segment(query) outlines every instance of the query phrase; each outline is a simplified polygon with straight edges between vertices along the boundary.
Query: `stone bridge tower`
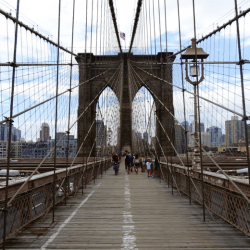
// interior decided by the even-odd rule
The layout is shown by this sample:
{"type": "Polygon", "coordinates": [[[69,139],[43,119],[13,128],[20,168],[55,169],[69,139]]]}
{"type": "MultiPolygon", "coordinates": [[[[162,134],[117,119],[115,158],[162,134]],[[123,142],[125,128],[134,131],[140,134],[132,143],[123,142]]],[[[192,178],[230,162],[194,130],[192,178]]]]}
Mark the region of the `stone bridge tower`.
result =
{"type": "MultiPolygon", "coordinates": [[[[136,55],[125,53],[114,56],[96,56],[87,52],[85,57],[85,53],[80,53],[76,59],[79,65],[79,83],[82,83],[98,74],[103,72],[110,68],[111,63],[121,63],[122,69],[122,90],[118,91],[110,86],[115,93],[120,103],[120,128],[121,134],[119,139],[121,151],[127,150],[131,151],[132,137],[132,102],[134,98],[132,94],[129,73],[129,64],[135,62],[146,62],[146,64],[137,65],[142,69],[172,83],[172,64],[167,65],[163,63],[174,61],[173,53],[159,53],[156,55],[136,55]]],[[[137,72],[142,81],[136,85],[136,92],[146,84],[150,88],[147,90],[152,90],[165,106],[174,114],[173,99],[173,90],[171,85],[163,82],[138,69],[137,72]]],[[[114,68],[104,75],[79,86],[79,97],[78,116],[82,113],[93,100],[114,73],[116,72],[114,68]]],[[[78,120],[78,148],[79,148],[96,116],[96,110],[97,98],[84,115],[78,120]]],[[[156,105],[156,113],[164,128],[169,135],[174,144],[174,119],[152,94],[156,105]]],[[[161,126],[156,121],[156,133],[164,151],[168,155],[173,155],[174,152],[161,126]]],[[[96,129],[92,128],[80,152],[80,156],[88,156],[94,142],[96,135],[96,129]]],[[[156,148],[160,155],[162,155],[159,145],[156,142],[156,148]]],[[[96,153],[93,149],[92,156],[96,153]]]]}

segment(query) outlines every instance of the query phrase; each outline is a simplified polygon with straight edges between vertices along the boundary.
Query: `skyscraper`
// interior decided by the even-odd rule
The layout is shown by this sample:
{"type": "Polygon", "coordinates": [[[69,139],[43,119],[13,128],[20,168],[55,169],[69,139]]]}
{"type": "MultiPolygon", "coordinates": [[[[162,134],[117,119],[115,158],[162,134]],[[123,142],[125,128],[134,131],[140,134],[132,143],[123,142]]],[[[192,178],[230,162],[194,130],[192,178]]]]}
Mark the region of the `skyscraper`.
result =
{"type": "Polygon", "coordinates": [[[48,124],[46,123],[42,123],[41,129],[40,132],[40,140],[46,142],[50,139],[50,129],[48,124]]]}
{"type": "MultiPolygon", "coordinates": [[[[179,154],[183,154],[186,153],[186,149],[185,136],[185,131],[183,127],[177,123],[175,125],[175,146],[176,150],[179,154]]],[[[182,124],[184,127],[185,125],[184,123],[184,125],[182,124]]]]}
{"type": "Polygon", "coordinates": [[[145,143],[149,143],[149,134],[146,132],[143,133],[143,138],[145,143]]]}
{"type": "Polygon", "coordinates": [[[210,139],[211,147],[216,147],[221,146],[222,129],[218,127],[214,126],[207,128],[207,130],[206,130],[209,134],[210,135],[210,139]]]}
{"type": "MultiPolygon", "coordinates": [[[[9,122],[4,123],[6,124],[1,124],[1,141],[8,141],[9,135],[9,122]]],[[[11,126],[12,130],[11,128],[11,141],[19,141],[21,137],[21,130],[20,130],[13,126],[13,123],[11,126]]]]}
{"type": "MultiPolygon", "coordinates": [[[[195,121],[191,122],[193,123],[190,123],[189,130],[190,133],[194,133],[195,131],[195,121]]],[[[205,128],[204,123],[201,122],[200,125],[201,132],[205,132],[205,128]]],[[[198,133],[199,131],[199,123],[198,125],[198,133]]]]}
{"type": "Polygon", "coordinates": [[[232,146],[236,146],[238,145],[238,141],[241,139],[245,140],[245,135],[244,122],[240,120],[238,120],[238,116],[233,116],[232,115],[231,120],[225,121],[226,139],[226,145],[227,147],[232,146]]]}
{"type": "Polygon", "coordinates": [[[106,126],[104,126],[104,122],[101,120],[96,120],[96,127],[97,139],[96,146],[105,146],[106,144],[106,126]]]}

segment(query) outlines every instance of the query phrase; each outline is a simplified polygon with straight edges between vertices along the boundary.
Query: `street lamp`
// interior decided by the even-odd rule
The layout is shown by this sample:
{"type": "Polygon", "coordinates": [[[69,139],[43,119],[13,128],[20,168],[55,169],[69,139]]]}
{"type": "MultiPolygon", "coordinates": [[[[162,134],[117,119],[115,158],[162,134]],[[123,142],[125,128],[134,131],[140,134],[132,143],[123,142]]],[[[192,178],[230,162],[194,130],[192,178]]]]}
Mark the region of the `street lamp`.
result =
{"type": "Polygon", "coordinates": [[[201,169],[200,162],[200,152],[198,142],[199,142],[198,131],[197,110],[197,100],[196,96],[197,92],[197,88],[198,84],[202,82],[204,79],[204,69],[203,60],[207,58],[209,55],[201,48],[197,48],[196,45],[196,39],[192,38],[192,44],[191,48],[187,48],[186,52],[185,53],[181,55],[181,59],[185,59],[186,63],[185,62],[186,80],[194,86],[194,109],[195,131],[194,135],[196,143],[195,141],[194,155],[192,165],[193,165],[193,169],[201,169]],[[198,65],[201,61],[201,70],[198,65]],[[190,76],[196,79],[192,80],[190,78],[190,76]],[[190,62],[191,64],[190,69],[189,66],[190,62]]]}

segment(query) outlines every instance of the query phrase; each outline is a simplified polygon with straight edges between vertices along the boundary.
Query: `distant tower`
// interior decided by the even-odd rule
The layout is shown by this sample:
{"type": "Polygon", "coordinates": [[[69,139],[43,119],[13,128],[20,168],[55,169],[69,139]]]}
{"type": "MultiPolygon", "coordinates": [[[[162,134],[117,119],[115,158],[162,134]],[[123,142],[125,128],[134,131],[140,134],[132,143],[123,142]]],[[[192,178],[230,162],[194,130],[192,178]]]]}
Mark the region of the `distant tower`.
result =
{"type": "Polygon", "coordinates": [[[42,123],[41,129],[40,132],[40,140],[46,142],[49,140],[50,136],[50,129],[48,124],[46,123],[42,123]]]}
{"type": "Polygon", "coordinates": [[[238,118],[237,116],[233,116],[232,115],[231,120],[225,121],[226,140],[226,145],[227,147],[232,146],[236,146],[238,145],[238,141],[241,139],[245,140],[245,134],[244,123],[242,120],[238,120],[238,118]]]}
{"type": "Polygon", "coordinates": [[[145,143],[149,143],[149,134],[146,132],[143,133],[143,138],[145,142],[145,143]]]}

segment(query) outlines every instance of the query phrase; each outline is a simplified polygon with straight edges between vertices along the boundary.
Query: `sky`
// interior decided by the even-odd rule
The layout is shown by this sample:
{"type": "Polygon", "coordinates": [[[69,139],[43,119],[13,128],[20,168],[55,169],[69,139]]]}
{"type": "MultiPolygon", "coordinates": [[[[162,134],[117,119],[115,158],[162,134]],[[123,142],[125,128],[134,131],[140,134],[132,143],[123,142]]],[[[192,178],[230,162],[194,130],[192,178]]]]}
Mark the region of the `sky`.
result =
{"type": "MultiPolygon", "coordinates": [[[[52,39],[56,41],[57,37],[58,5],[58,0],[45,0],[41,1],[35,0],[20,0],[20,20],[31,26],[34,25],[35,29],[44,34],[48,34],[52,35],[52,39]]],[[[234,0],[196,0],[195,3],[197,34],[203,35],[208,33],[218,25],[223,24],[234,16],[234,0]]],[[[126,33],[126,42],[127,48],[130,43],[131,35],[137,3],[137,0],[114,0],[114,4],[117,18],[117,23],[120,31],[126,33]]],[[[76,0],[75,25],[75,51],[80,52],[84,49],[84,35],[86,15],[85,17],[86,1],[80,0],[76,0]]],[[[182,35],[182,39],[189,41],[193,36],[193,21],[192,0],[180,0],[180,12],[182,35]]],[[[71,41],[72,6],[73,0],[62,0],[61,29],[61,38],[62,42],[65,47],[70,47],[71,41]]],[[[174,36],[171,40],[169,46],[175,49],[178,33],[177,1],[173,0],[166,0],[167,31],[174,36]]],[[[11,11],[14,16],[16,5],[16,0],[0,0],[0,7],[7,12],[11,11]]],[[[238,0],[239,10],[244,10],[250,7],[250,0],[238,0]]],[[[96,6],[97,0],[93,0],[94,9],[93,14],[94,23],[97,16],[96,6]]],[[[165,0],[160,0],[161,12],[162,19],[165,14],[163,6],[165,0]]],[[[90,13],[92,1],[88,0],[88,7],[90,13]]],[[[145,0],[143,4],[149,4],[149,0],[145,0]]],[[[156,10],[158,1],[154,1],[156,10]]],[[[250,31],[247,30],[249,37],[250,31]]],[[[97,1],[101,4],[101,0],[97,1]]],[[[125,42],[121,45],[125,46],[125,42]]],[[[247,42],[250,43],[250,38],[247,42]]],[[[164,29],[161,30],[163,34],[164,29]]],[[[91,16],[89,12],[89,18],[91,16]]]]}
{"type": "MultiPolygon", "coordinates": [[[[74,53],[81,53],[85,51],[85,42],[87,45],[86,51],[96,54],[104,53],[109,54],[118,53],[118,49],[111,23],[109,19],[110,30],[105,34],[100,25],[101,15],[99,10],[103,7],[103,15],[108,13],[108,1],[102,0],[88,0],[87,23],[87,40],[85,41],[86,22],[86,0],[76,0],[74,43],[74,53]],[[98,44],[104,44],[103,48],[98,44]],[[100,38],[104,40],[99,43],[100,38]],[[98,40],[97,47],[95,41],[98,40]]],[[[227,107],[242,112],[239,70],[234,67],[221,67],[205,66],[206,80],[201,85],[201,95],[207,98],[213,99],[227,107]]],[[[156,11],[155,34],[149,38],[152,44],[156,43],[157,52],[161,51],[159,41],[162,40],[162,47],[174,52],[179,51],[177,0],[160,0],[160,9],[158,13],[158,0],[144,0],[138,30],[145,25],[149,34],[150,27],[144,23],[145,7],[151,5],[150,11],[152,15],[152,3],[156,11]],[[165,10],[163,6],[166,1],[166,9],[167,29],[165,25],[165,10]],[[168,42],[167,47],[164,40],[167,31],[168,42]],[[159,13],[161,18],[161,26],[158,22],[159,13]]],[[[35,69],[23,70],[18,69],[18,76],[16,90],[16,102],[22,103],[14,112],[18,112],[52,96],[55,91],[54,83],[56,78],[55,73],[57,68],[53,68],[40,71],[35,69]]],[[[20,0],[20,20],[57,43],[58,19],[58,0],[20,0]]],[[[234,17],[234,0],[195,0],[197,39],[207,34],[230,19],[234,17]]],[[[17,57],[19,61],[28,62],[49,61],[56,62],[56,49],[43,43],[37,38],[22,30],[18,34],[22,39],[22,43],[18,43],[18,50],[17,57]]],[[[233,25],[201,45],[210,55],[209,60],[237,60],[236,29],[233,25]]],[[[129,47],[136,8],[137,0],[114,0],[115,9],[119,31],[126,33],[126,42],[121,41],[123,51],[129,47]]],[[[1,29],[0,34],[0,62],[10,62],[13,55],[14,27],[13,23],[0,16],[1,29]]],[[[39,138],[39,130],[42,120],[49,116],[51,127],[53,124],[52,113],[45,112],[41,108],[30,114],[30,117],[21,117],[18,124],[29,138],[39,138]],[[28,129],[24,129],[25,124],[36,124],[35,135],[29,135],[28,129]],[[35,121],[30,118],[36,116],[35,121]]],[[[192,0],[180,0],[181,38],[183,47],[190,45],[190,41],[193,36],[193,19],[192,0]]],[[[62,0],[61,27],[61,44],[70,49],[71,41],[72,9],[73,0],[62,0]]],[[[230,119],[231,114],[215,107],[208,107],[203,103],[203,119],[206,127],[214,125],[223,126],[226,119],[230,119]],[[207,113],[211,113],[208,118],[207,113]]],[[[7,115],[8,111],[11,78],[11,71],[1,71],[1,104],[2,114],[7,115]]],[[[250,30],[247,25],[250,21],[250,13],[245,18],[240,20],[241,33],[244,38],[242,42],[244,59],[249,59],[250,49],[250,30]]],[[[174,103],[176,116],[180,122],[184,120],[183,111],[182,92],[174,87],[174,103]]],[[[67,110],[68,95],[64,94],[60,99],[59,125],[61,131],[66,131],[65,118],[67,110]]],[[[15,16],[16,0],[0,0],[0,8],[15,16]]],[[[67,90],[69,75],[67,67],[60,67],[61,82],[59,92],[67,90]]],[[[133,53],[143,53],[147,42],[140,40],[135,38],[133,53]]],[[[174,79],[173,83],[177,86],[181,86],[181,73],[179,65],[174,65],[173,70],[174,79]]],[[[245,65],[246,97],[250,96],[249,88],[250,70],[245,65]]],[[[250,0],[238,0],[239,12],[245,10],[250,7],[250,0]]],[[[77,90],[73,94],[74,101],[72,119],[77,118],[77,90]]],[[[186,103],[188,121],[192,119],[193,111],[192,104],[186,103]]],[[[61,52],[60,57],[61,62],[69,63],[71,56],[61,52]]],[[[73,73],[73,85],[77,85],[78,74],[76,66],[73,73]]],[[[45,109],[54,106],[53,101],[46,104],[45,109]]],[[[250,110],[250,101],[247,99],[247,110],[250,110]]],[[[188,90],[192,91],[192,86],[187,86],[188,90]]],[[[185,99],[191,99],[188,94],[185,99]]],[[[153,30],[153,22],[150,26],[153,30]]],[[[178,56],[175,62],[179,62],[178,56]]],[[[137,31],[138,37],[141,32],[137,31]]]]}

